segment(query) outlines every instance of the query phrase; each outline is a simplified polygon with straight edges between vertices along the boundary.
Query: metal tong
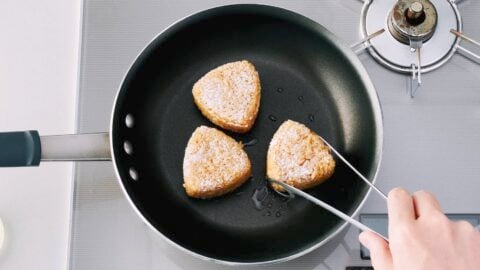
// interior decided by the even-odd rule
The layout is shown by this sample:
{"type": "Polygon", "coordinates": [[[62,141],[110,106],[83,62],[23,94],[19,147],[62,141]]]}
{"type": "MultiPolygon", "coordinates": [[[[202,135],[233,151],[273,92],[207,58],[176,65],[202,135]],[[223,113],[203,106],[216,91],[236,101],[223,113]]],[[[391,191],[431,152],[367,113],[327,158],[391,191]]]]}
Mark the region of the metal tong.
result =
{"type": "MultiPolygon", "coordinates": [[[[274,191],[283,196],[287,196],[292,198],[296,195],[304,198],[321,207],[356,227],[362,231],[369,231],[374,233],[378,235],[388,242],[388,238],[379,233],[346,214],[340,211],[334,207],[321,200],[316,198],[309,194],[301,190],[282,182],[272,179],[268,179],[269,182],[282,186],[288,193],[288,195],[274,189],[274,191]]],[[[378,193],[382,197],[386,200],[387,196],[373,184],[350,163],[334,148],[324,139],[320,136],[323,142],[331,149],[333,153],[353,171],[368,185],[378,193]]]]}

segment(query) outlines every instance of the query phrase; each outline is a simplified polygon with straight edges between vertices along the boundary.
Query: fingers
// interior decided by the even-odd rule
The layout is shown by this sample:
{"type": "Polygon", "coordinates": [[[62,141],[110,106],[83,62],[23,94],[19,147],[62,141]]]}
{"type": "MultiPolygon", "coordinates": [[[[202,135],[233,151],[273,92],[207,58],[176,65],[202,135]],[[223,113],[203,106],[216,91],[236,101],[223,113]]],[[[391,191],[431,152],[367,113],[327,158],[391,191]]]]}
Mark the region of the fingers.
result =
{"type": "Polygon", "coordinates": [[[424,191],[418,191],[414,193],[413,198],[415,212],[417,217],[424,215],[429,213],[442,212],[442,210],[437,200],[434,196],[434,195],[428,192],[424,191]]]}
{"type": "Polygon", "coordinates": [[[391,255],[388,243],[382,238],[374,233],[365,231],[359,235],[359,240],[365,247],[369,249],[372,263],[372,266],[376,269],[389,270],[393,268],[392,261],[392,255],[391,255]]]}
{"type": "Polygon", "coordinates": [[[469,222],[465,220],[461,220],[453,223],[460,231],[468,233],[478,232],[476,228],[469,222]]]}
{"type": "Polygon", "coordinates": [[[403,223],[409,223],[415,221],[415,213],[413,200],[409,193],[405,189],[399,188],[394,188],[389,192],[388,197],[388,216],[390,225],[397,225],[403,223]]]}

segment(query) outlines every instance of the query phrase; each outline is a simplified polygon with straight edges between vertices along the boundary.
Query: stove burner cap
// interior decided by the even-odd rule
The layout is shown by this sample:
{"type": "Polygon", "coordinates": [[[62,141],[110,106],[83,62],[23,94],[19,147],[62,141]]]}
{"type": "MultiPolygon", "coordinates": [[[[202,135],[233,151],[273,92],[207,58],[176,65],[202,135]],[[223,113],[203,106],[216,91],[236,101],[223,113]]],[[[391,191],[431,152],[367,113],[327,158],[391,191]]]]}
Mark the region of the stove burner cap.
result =
{"type": "Polygon", "coordinates": [[[408,44],[412,41],[420,41],[424,42],[430,39],[434,33],[437,22],[437,11],[431,2],[427,0],[399,0],[394,6],[388,17],[388,27],[390,32],[395,39],[405,44],[408,44]]]}
{"type": "Polygon", "coordinates": [[[424,22],[425,20],[425,13],[423,9],[423,5],[419,2],[413,2],[408,9],[406,13],[406,21],[412,25],[416,26],[424,22]]]}

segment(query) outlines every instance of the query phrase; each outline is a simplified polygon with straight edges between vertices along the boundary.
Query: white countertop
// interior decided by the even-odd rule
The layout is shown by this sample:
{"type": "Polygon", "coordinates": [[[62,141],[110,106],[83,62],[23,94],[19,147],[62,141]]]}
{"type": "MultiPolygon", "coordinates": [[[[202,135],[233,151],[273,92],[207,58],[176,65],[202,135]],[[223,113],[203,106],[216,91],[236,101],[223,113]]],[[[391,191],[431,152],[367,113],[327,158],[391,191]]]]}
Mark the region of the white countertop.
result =
{"type": "MultiPolygon", "coordinates": [[[[81,0],[20,1],[12,0],[2,0],[0,4],[0,32],[2,36],[0,46],[0,131],[30,130],[34,129],[39,131],[40,135],[74,133],[75,99],[77,84],[81,0]]],[[[43,163],[40,167],[24,168],[0,168],[0,217],[5,225],[6,241],[0,253],[0,269],[8,270],[37,269],[66,269],[69,235],[69,223],[71,207],[72,163],[43,163]]]]}

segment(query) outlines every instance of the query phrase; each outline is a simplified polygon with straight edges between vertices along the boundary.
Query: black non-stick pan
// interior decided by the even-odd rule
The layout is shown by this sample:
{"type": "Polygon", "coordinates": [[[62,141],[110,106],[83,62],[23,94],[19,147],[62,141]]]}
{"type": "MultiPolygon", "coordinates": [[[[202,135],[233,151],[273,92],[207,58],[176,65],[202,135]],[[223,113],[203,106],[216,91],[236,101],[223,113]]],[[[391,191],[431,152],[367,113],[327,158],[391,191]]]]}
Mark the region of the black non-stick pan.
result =
{"type": "MultiPolygon", "coordinates": [[[[285,261],[299,256],[323,244],[339,232],[346,224],[334,216],[305,200],[295,199],[290,201],[266,189],[265,170],[267,148],[272,135],[283,121],[290,119],[303,123],[325,138],[364,174],[370,179],[375,179],[382,152],[382,122],[380,106],[373,86],[366,72],[355,55],[322,26],[298,14],[274,7],[255,5],[235,5],[216,8],[201,12],[181,20],[158,35],[139,55],[124,78],[114,104],[109,141],[105,134],[49,137],[39,137],[37,132],[5,133],[0,136],[0,161],[3,166],[36,165],[42,160],[112,158],[121,185],[132,205],[147,224],[175,245],[194,255],[219,262],[253,264],[285,261]],[[182,165],[185,146],[194,129],[201,125],[213,126],[199,111],[194,104],[191,91],[194,82],[210,70],[222,64],[243,59],[251,61],[259,72],[262,89],[260,111],[253,129],[245,134],[226,133],[247,144],[245,148],[252,163],[253,175],[249,181],[230,194],[210,200],[191,199],[185,193],[183,187],[182,165]]],[[[333,178],[308,192],[352,216],[367,197],[368,189],[342,162],[338,162],[333,178]]]]}

